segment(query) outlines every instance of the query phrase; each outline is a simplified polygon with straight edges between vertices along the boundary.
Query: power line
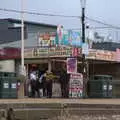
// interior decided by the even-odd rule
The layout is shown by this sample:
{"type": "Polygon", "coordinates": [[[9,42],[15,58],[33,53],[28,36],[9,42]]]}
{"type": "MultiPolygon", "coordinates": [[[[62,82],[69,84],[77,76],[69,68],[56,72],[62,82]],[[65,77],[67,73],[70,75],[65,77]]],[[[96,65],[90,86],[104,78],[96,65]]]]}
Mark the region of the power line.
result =
{"type": "MultiPolygon", "coordinates": [[[[75,18],[79,19],[82,17],[78,16],[73,16],[65,15],[53,14],[49,14],[41,13],[26,11],[21,11],[12,9],[0,8],[0,11],[11,12],[18,13],[22,13],[22,12],[27,14],[34,15],[44,16],[55,17],[62,17],[71,18],[75,18]]],[[[89,27],[92,29],[96,29],[109,28],[120,29],[120,27],[115,26],[101,21],[90,18],[86,16],[86,20],[87,19],[96,23],[103,24],[101,25],[107,26],[109,27],[89,27]]]]}
{"type": "Polygon", "coordinates": [[[49,14],[41,13],[26,11],[22,11],[11,9],[0,8],[0,11],[12,12],[17,13],[24,13],[34,15],[47,16],[58,17],[62,17],[75,18],[79,18],[80,20],[80,16],[71,16],[65,15],[61,15],[55,14],[57,15],[53,14],[49,14]]]}
{"type": "Polygon", "coordinates": [[[107,26],[109,26],[111,28],[120,29],[120,27],[114,26],[116,25],[107,24],[109,23],[102,22],[98,20],[93,19],[88,17],[85,18],[87,19],[94,22],[107,26]]]}
{"type": "MultiPolygon", "coordinates": [[[[97,29],[95,30],[100,29],[116,29],[112,27],[107,26],[109,27],[99,27],[101,26],[93,27],[92,26],[85,29],[97,29]]],[[[81,30],[81,28],[68,28],[70,29],[66,29],[69,30],[81,30]]],[[[120,30],[120,28],[115,28],[118,29],[120,30]]]]}

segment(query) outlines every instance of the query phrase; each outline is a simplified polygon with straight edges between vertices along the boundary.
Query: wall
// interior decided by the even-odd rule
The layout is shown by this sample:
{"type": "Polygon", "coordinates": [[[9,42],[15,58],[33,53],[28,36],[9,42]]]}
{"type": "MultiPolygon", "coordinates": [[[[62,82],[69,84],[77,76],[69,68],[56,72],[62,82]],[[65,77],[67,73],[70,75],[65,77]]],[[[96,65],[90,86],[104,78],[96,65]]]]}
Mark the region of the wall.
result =
{"type": "Polygon", "coordinates": [[[113,80],[120,80],[120,64],[118,63],[103,63],[105,62],[101,63],[103,62],[97,63],[93,62],[93,63],[89,65],[89,71],[90,75],[99,74],[103,74],[112,75],[113,76],[113,80]]]}
{"type": "MultiPolygon", "coordinates": [[[[40,33],[47,32],[55,32],[57,28],[48,26],[47,28],[47,26],[43,26],[31,25],[26,25],[26,33],[27,31],[25,39],[27,36],[27,40],[26,38],[24,42],[25,47],[37,46],[38,44],[38,40],[37,42],[38,38],[37,38],[39,31],[40,33]]],[[[21,45],[21,40],[17,38],[20,37],[21,33],[22,32],[15,33],[18,31],[14,32],[15,35],[16,33],[15,37],[16,36],[14,41],[12,42],[1,44],[0,47],[1,48],[9,46],[10,47],[19,47],[20,49],[21,45]]],[[[7,38],[5,39],[5,37],[0,38],[2,39],[7,40],[7,38]]],[[[4,34],[3,34],[4,36],[6,35],[4,34]]]]}
{"type": "Polygon", "coordinates": [[[0,72],[15,72],[15,61],[13,60],[4,60],[0,61],[0,72]]]}
{"type": "Polygon", "coordinates": [[[104,74],[108,75],[112,75],[113,79],[112,83],[113,87],[111,88],[113,88],[112,93],[112,97],[116,98],[120,98],[120,91],[119,93],[120,89],[120,64],[118,63],[103,63],[99,64],[101,63],[97,64],[93,63],[89,65],[89,74],[92,75],[98,74],[102,75],[106,75],[104,74]]]}

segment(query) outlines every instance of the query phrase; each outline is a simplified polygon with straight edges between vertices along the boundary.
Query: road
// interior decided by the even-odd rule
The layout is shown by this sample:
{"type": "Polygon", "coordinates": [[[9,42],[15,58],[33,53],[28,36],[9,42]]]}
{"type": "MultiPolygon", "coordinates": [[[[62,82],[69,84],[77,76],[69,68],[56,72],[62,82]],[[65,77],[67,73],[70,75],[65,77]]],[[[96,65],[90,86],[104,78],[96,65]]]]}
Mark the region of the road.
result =
{"type": "Polygon", "coordinates": [[[95,120],[93,119],[100,120],[115,120],[120,119],[120,99],[33,99],[26,98],[22,99],[1,99],[0,102],[0,109],[1,111],[6,110],[11,107],[12,108],[14,109],[16,117],[19,118],[21,119],[19,120],[44,120],[48,119],[53,120],[80,120],[95,120]],[[102,119],[97,119],[100,118],[102,119]],[[77,118],[74,118],[75,117],[77,118]]]}

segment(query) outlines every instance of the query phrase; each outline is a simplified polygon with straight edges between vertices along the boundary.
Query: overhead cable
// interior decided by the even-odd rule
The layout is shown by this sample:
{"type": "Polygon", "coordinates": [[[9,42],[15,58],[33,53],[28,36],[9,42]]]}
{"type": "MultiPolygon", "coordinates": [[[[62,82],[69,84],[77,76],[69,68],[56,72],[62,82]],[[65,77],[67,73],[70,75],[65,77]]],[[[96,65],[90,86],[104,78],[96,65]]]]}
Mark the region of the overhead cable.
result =
{"type": "Polygon", "coordinates": [[[0,8],[0,11],[12,12],[19,13],[23,13],[35,15],[46,16],[51,16],[55,17],[53,16],[58,17],[63,17],[76,18],[80,18],[80,16],[72,16],[64,15],[52,14],[40,13],[27,11],[22,11],[11,9],[0,8]]]}
{"type": "Polygon", "coordinates": [[[120,27],[106,23],[101,21],[97,20],[87,17],[85,18],[87,19],[94,22],[107,26],[109,26],[111,28],[120,29],[120,27]]]}
{"type": "MultiPolygon", "coordinates": [[[[27,11],[21,11],[13,9],[0,8],[0,11],[10,12],[19,13],[24,13],[34,15],[44,16],[55,17],[62,17],[71,18],[75,18],[79,19],[82,17],[78,16],[71,16],[67,15],[53,14],[42,13],[27,11]]],[[[120,29],[120,27],[106,23],[101,21],[90,18],[86,16],[86,19],[96,23],[98,23],[105,26],[108,26],[109,28],[120,29]]],[[[102,28],[101,26],[100,30],[102,28]]],[[[105,28],[107,27],[102,27],[105,28]]],[[[91,28],[92,28],[92,27],[91,26],[91,28]]],[[[96,27],[95,26],[95,28],[96,28],[96,27]]],[[[99,27],[98,28],[99,30],[99,27]]]]}

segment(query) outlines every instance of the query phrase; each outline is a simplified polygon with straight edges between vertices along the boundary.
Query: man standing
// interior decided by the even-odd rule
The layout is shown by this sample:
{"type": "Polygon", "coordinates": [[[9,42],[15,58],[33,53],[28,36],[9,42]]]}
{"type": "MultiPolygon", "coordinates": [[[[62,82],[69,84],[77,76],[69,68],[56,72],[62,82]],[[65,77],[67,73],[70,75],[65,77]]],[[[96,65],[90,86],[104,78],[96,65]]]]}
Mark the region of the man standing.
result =
{"type": "Polygon", "coordinates": [[[36,73],[37,72],[33,71],[30,73],[30,79],[31,83],[30,81],[31,85],[31,96],[34,97],[35,97],[36,84],[36,78],[37,80],[36,73]]]}

